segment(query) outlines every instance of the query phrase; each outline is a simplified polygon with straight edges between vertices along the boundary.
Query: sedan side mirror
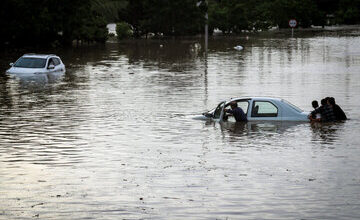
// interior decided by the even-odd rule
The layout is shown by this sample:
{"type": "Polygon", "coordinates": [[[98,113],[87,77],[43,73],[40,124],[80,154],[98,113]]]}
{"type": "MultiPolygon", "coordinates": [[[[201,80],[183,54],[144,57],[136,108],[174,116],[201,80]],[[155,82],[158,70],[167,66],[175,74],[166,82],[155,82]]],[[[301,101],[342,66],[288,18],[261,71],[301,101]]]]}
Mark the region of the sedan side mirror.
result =
{"type": "Polygon", "coordinates": [[[13,63],[9,63],[10,66],[13,66],[15,64],[13,63]]]}
{"type": "Polygon", "coordinates": [[[48,69],[54,69],[55,68],[54,64],[50,64],[48,67],[48,69]]]}

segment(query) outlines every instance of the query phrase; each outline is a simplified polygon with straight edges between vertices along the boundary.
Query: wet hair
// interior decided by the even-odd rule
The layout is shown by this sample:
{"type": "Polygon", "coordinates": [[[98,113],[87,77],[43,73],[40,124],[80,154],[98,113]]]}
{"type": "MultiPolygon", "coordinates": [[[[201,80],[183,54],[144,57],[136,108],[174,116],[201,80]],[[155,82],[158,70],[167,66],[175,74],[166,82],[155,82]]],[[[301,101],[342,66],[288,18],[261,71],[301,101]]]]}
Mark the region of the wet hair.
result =
{"type": "Polygon", "coordinates": [[[237,102],[231,102],[230,105],[232,107],[237,107],[237,105],[238,107],[237,102]]]}
{"type": "Polygon", "coordinates": [[[328,101],[331,105],[335,105],[335,98],[333,97],[329,97],[328,101]]]}
{"type": "Polygon", "coordinates": [[[319,107],[319,105],[317,101],[318,100],[315,100],[313,101],[312,102],[313,109],[314,107],[315,109],[319,107]]]}
{"type": "Polygon", "coordinates": [[[322,106],[327,105],[327,101],[325,97],[324,99],[321,100],[321,104],[322,106]]]}

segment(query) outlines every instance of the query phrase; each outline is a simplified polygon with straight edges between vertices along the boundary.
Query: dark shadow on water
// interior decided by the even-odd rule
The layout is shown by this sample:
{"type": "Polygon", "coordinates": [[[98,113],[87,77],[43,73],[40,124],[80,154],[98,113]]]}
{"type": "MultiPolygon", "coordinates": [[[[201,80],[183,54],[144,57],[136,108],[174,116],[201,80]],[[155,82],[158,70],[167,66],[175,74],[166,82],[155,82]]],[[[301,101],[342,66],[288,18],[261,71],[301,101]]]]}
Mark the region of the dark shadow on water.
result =
{"type": "MultiPolygon", "coordinates": [[[[271,134],[272,133],[282,134],[282,133],[286,132],[290,129],[294,128],[297,126],[302,126],[307,125],[307,123],[301,122],[287,122],[265,121],[260,121],[258,122],[223,122],[219,123],[221,128],[222,132],[228,132],[229,134],[236,135],[253,135],[257,133],[262,133],[262,135],[265,133],[271,134]]],[[[216,122],[207,122],[208,126],[209,125],[216,122]]]]}
{"type": "Polygon", "coordinates": [[[318,123],[296,122],[268,122],[262,121],[260,122],[220,122],[222,123],[214,122],[206,122],[205,126],[213,126],[215,129],[219,126],[223,138],[228,137],[232,141],[238,142],[240,139],[245,140],[267,140],[272,143],[281,137],[287,138],[289,134],[289,138],[295,138],[294,141],[300,141],[300,139],[304,138],[315,144],[320,144],[323,146],[331,146],[331,148],[348,134],[343,134],[346,130],[345,126],[348,121],[337,122],[333,123],[318,123]]]}
{"type": "Polygon", "coordinates": [[[319,143],[324,144],[332,144],[338,140],[341,132],[344,128],[346,121],[339,121],[341,122],[321,123],[316,122],[311,124],[312,137],[311,141],[315,143],[321,142],[319,143]]]}

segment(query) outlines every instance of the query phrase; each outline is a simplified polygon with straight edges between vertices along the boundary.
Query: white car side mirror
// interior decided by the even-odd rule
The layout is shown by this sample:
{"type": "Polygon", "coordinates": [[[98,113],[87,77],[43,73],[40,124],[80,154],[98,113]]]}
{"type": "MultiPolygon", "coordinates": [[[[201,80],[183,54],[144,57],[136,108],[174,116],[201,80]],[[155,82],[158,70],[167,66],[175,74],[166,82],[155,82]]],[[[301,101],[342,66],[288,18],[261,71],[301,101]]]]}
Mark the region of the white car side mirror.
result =
{"type": "Polygon", "coordinates": [[[51,63],[48,67],[48,69],[54,69],[56,67],[52,64],[51,63]]]}
{"type": "Polygon", "coordinates": [[[15,64],[13,63],[9,63],[10,66],[13,66],[15,64]]]}

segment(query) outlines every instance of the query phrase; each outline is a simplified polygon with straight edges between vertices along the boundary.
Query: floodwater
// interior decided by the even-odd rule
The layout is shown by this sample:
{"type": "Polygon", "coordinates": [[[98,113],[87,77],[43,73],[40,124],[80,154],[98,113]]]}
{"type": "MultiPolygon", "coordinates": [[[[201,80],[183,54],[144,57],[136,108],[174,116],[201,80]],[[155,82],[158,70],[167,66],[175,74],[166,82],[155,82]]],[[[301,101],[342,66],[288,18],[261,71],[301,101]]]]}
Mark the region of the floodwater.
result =
{"type": "Polygon", "coordinates": [[[203,52],[201,39],[140,40],[55,51],[61,57],[67,67],[66,75],[53,75],[30,78],[14,78],[3,75],[8,63],[13,61],[22,54],[1,55],[0,100],[0,219],[255,219],[358,219],[360,215],[360,98],[360,30],[341,31],[300,35],[295,32],[295,38],[280,36],[252,37],[219,37],[210,39],[207,60],[203,52]],[[273,96],[283,98],[305,110],[311,110],[311,101],[332,95],[350,118],[347,122],[326,124],[261,122],[243,124],[206,122],[192,119],[194,115],[213,108],[222,100],[240,96],[273,96]],[[237,45],[245,46],[243,51],[237,51],[232,48],[237,45]]]}

